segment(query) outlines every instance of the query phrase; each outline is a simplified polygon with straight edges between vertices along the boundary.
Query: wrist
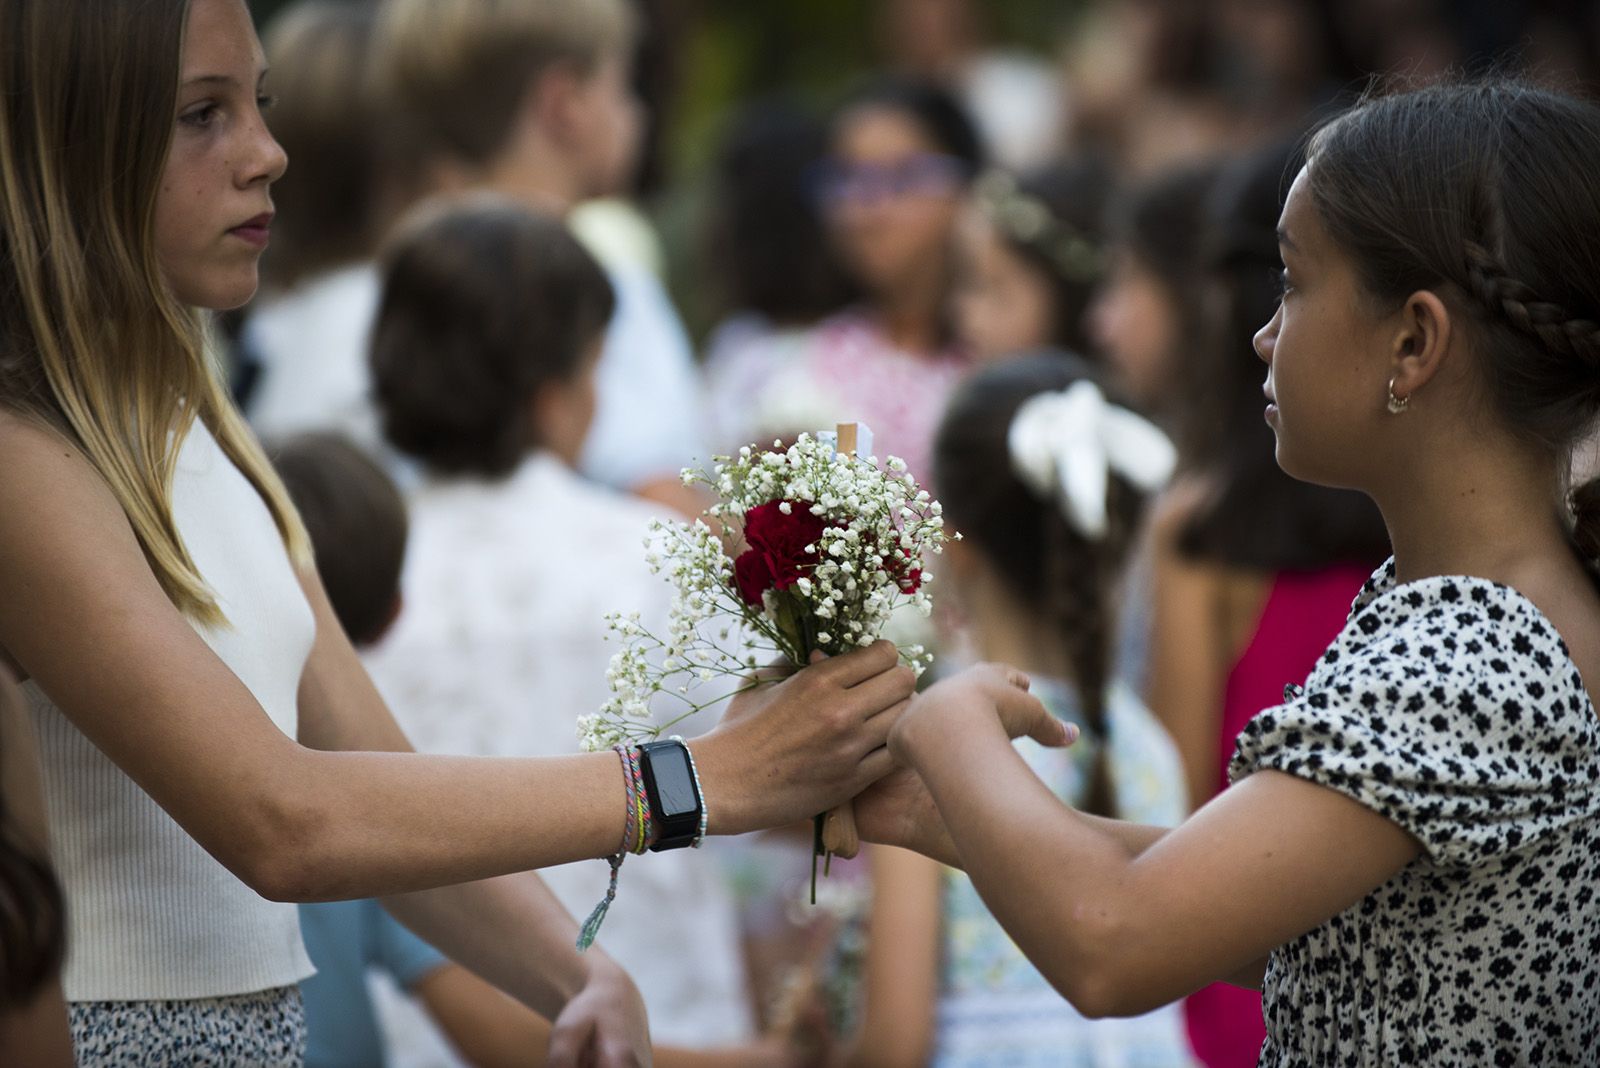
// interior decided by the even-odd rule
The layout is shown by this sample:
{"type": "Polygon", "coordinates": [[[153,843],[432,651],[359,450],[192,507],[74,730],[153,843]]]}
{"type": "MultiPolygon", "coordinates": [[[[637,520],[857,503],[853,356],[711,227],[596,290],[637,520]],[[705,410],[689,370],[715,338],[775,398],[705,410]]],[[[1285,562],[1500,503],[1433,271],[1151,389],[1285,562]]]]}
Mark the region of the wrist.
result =
{"type": "Polygon", "coordinates": [[[735,835],[758,829],[759,824],[752,820],[747,807],[743,802],[748,793],[743,787],[736,755],[730,752],[723,730],[717,730],[687,743],[693,755],[699,776],[702,799],[706,812],[706,835],[735,835]]]}
{"type": "Polygon", "coordinates": [[[964,743],[994,731],[1004,740],[1005,733],[998,720],[986,707],[981,697],[952,686],[942,692],[936,688],[914,697],[909,708],[891,728],[888,741],[889,751],[901,765],[920,771],[930,757],[942,753],[960,755],[964,750],[964,743]]]}

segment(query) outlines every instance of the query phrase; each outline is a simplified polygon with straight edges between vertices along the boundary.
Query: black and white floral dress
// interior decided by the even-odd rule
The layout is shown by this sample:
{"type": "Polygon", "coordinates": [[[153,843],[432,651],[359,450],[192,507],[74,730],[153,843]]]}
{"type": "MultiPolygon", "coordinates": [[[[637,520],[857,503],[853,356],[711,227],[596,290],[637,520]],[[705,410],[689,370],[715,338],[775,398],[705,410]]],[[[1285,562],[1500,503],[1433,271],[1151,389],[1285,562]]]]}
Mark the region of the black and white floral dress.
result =
{"type": "Polygon", "coordinates": [[[1600,1065],[1600,725],[1575,665],[1552,625],[1528,599],[1509,587],[1470,577],[1436,577],[1397,586],[1392,561],[1373,576],[1355,601],[1348,623],[1302,686],[1286,688],[1285,704],[1260,712],[1243,731],[1229,772],[1234,781],[1261,768],[1286,772],[1341,792],[1396,822],[1422,843],[1422,856],[1352,908],[1271,953],[1262,987],[1268,1035],[1260,1065],[1600,1065]]]}

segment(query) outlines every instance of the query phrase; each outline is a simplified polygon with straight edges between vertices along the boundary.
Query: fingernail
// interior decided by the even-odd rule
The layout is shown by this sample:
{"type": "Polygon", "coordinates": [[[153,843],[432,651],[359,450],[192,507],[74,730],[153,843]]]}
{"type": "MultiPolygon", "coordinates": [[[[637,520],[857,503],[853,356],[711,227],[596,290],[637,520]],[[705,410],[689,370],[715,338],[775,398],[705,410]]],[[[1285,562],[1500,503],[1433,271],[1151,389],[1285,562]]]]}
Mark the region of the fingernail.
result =
{"type": "Polygon", "coordinates": [[[1070,724],[1064,724],[1063,727],[1066,743],[1067,745],[1071,745],[1078,739],[1080,731],[1076,725],[1070,724]]]}

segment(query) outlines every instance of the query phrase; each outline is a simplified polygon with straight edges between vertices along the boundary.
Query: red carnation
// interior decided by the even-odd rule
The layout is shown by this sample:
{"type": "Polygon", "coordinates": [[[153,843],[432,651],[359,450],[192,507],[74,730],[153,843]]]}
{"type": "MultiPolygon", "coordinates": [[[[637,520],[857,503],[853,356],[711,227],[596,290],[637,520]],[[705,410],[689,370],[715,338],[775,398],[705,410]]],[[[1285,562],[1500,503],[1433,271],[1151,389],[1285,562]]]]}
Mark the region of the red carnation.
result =
{"type": "Polygon", "coordinates": [[[757,606],[762,604],[764,591],[773,587],[773,574],[763,554],[751,548],[735,559],[734,571],[737,588],[743,600],[750,605],[757,606]]]}
{"type": "Polygon", "coordinates": [[[830,524],[811,512],[812,502],[791,501],[789,515],[780,510],[781,501],[770,501],[747,511],[744,537],[750,547],[735,560],[735,578],[741,595],[746,603],[754,606],[762,604],[762,594],[768,589],[781,590],[789,588],[816,565],[816,542],[830,524]]]}

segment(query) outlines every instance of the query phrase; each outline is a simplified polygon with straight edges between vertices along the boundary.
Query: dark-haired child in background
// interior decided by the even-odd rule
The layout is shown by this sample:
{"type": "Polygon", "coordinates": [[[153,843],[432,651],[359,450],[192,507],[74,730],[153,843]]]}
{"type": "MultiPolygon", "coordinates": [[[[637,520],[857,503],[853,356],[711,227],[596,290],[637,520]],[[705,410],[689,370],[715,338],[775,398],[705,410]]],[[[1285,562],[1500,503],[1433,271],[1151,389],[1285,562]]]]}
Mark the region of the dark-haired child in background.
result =
{"type": "Polygon", "coordinates": [[[980,177],[956,233],[956,279],[950,311],[956,335],[977,363],[1049,349],[1089,356],[1095,351],[1088,334],[1087,311],[1105,268],[1103,217],[1112,177],[1101,163],[1085,159],[1047,165],[1015,176],[995,170],[980,177]]]}
{"type": "Polygon", "coordinates": [[[241,352],[256,373],[243,403],[253,426],[264,436],[282,436],[313,430],[338,431],[370,450],[380,446],[363,355],[377,293],[377,277],[372,261],[377,241],[401,192],[393,178],[385,113],[370,90],[368,66],[379,5],[338,0],[293,0],[274,17],[264,36],[276,94],[271,130],[295,161],[292,173],[273,185],[275,213],[271,247],[262,258],[263,288],[250,307],[241,340],[241,352]]]}
{"type": "MultiPolygon", "coordinates": [[[[575,716],[598,709],[609,699],[606,613],[639,611],[645,624],[663,633],[671,587],[649,570],[641,544],[653,514],[649,506],[583,479],[575,469],[594,413],[596,364],[614,296],[602,268],[558,221],[501,198],[481,195],[424,209],[402,227],[384,258],[382,299],[370,349],[376,399],[387,441],[426,472],[408,498],[413,531],[403,579],[408,609],[388,638],[366,656],[367,665],[421,751],[472,755],[560,755],[578,752],[575,716]]],[[[625,961],[642,989],[657,1041],[701,1048],[756,1043],[733,901],[715,862],[702,851],[679,850],[629,864],[598,941],[625,961]]],[[[605,889],[603,868],[580,863],[541,873],[569,910],[585,914],[605,889]]],[[[707,729],[709,712],[678,727],[688,737],[707,729]]]]}
{"type": "MultiPolygon", "coordinates": [[[[475,1068],[522,1068],[543,1063],[550,1032],[548,1022],[446,957],[398,923],[373,899],[299,905],[303,935],[317,974],[302,983],[308,1030],[306,1068],[380,1068],[387,1062],[377,1009],[369,992],[367,971],[376,967],[417,1000],[460,1058],[475,1068]]],[[[272,451],[273,460],[311,535],[319,570],[338,618],[357,647],[367,649],[380,642],[402,613],[401,579],[408,532],[406,508],[398,489],[380,467],[356,446],[333,434],[310,434],[291,439],[272,451]]],[[[670,1067],[765,1064],[754,1052],[656,1049],[657,1062],[670,1067]]]]}
{"type": "MultiPolygon", "coordinates": [[[[1079,742],[1064,750],[1017,742],[1031,770],[1066,803],[1100,814],[1168,827],[1187,814],[1180,759],[1170,739],[1127,684],[1114,676],[1113,654],[1120,581],[1149,496],[1171,472],[1174,448],[1154,426],[1106,401],[1092,364],[1058,355],[1025,356],[981,369],[958,390],[940,424],[932,463],[947,517],[964,538],[948,546],[940,578],[969,621],[978,655],[1022,667],[1047,709],[1079,730],[1079,742]],[[1102,482],[1082,487],[1069,472],[1096,469],[1102,482]]],[[[968,877],[913,853],[881,846],[872,852],[873,903],[863,988],[865,1001],[850,1063],[865,1068],[928,1063],[941,1066],[1182,1065],[1189,1063],[1188,1045],[1176,1005],[1130,1019],[1088,1020],[1062,999],[992,918],[968,877]]]]}
{"type": "Polygon", "coordinates": [[[960,105],[944,90],[922,82],[889,79],[873,83],[851,96],[836,114],[830,128],[827,155],[814,173],[814,194],[820,198],[825,229],[836,252],[864,296],[859,304],[827,319],[812,332],[799,355],[750,390],[752,436],[761,441],[853,418],[873,428],[877,453],[902,457],[916,476],[925,479],[935,422],[949,393],[969,365],[949,326],[948,297],[953,275],[952,234],[965,195],[983,160],[978,134],[960,105]]]}
{"type": "Polygon", "coordinates": [[[719,319],[705,346],[704,376],[713,443],[725,452],[764,438],[767,428],[757,424],[751,402],[764,383],[803,353],[813,327],[850,304],[856,292],[826,234],[813,179],[827,149],[826,124],[798,104],[779,98],[758,100],[741,109],[729,123],[713,173],[703,252],[719,319]]]}
{"type": "Polygon", "coordinates": [[[1203,302],[1200,293],[1201,242],[1207,202],[1217,169],[1213,164],[1198,164],[1160,173],[1128,189],[1108,207],[1109,243],[1106,279],[1090,311],[1090,331],[1121,389],[1142,409],[1170,429],[1188,403],[1181,393],[1181,372],[1199,341],[1203,302]]]}
{"type": "MultiPolygon", "coordinates": [[[[303,938],[317,973],[302,983],[307,1025],[306,1068],[379,1068],[387,1062],[378,1017],[367,987],[367,969],[378,968],[421,1003],[467,1063],[477,1066],[524,1064],[548,1043],[548,1025],[540,1018],[443,955],[398,923],[373,898],[299,905],[303,938]]],[[[392,481],[369,457],[344,438],[330,434],[310,434],[294,438],[271,450],[273,461],[311,536],[318,570],[339,621],[358,650],[372,646],[390,629],[401,611],[401,577],[408,527],[404,502],[392,481]]]]}

